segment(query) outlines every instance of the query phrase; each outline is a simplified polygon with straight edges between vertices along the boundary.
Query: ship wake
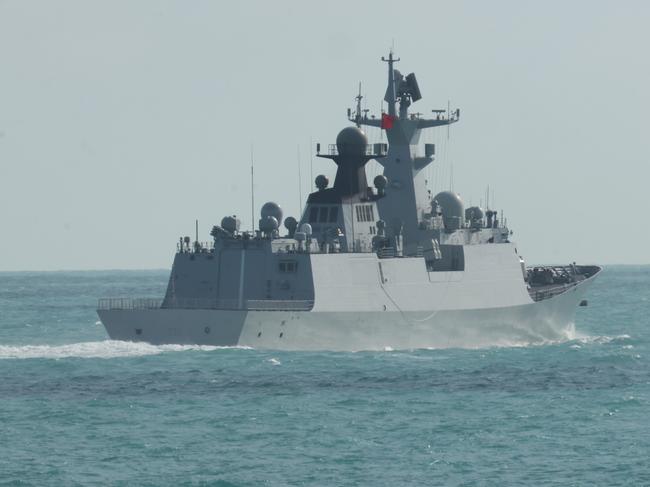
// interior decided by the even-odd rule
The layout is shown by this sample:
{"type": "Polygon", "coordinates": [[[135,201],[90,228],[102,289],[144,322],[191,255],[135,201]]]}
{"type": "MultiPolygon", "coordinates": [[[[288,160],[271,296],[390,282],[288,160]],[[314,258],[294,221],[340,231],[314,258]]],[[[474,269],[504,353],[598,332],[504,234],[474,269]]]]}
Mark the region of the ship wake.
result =
{"type": "Polygon", "coordinates": [[[145,356],[173,352],[196,351],[212,351],[220,349],[239,348],[248,348],[246,347],[227,347],[196,345],[153,345],[141,342],[132,342],[109,340],[102,341],[84,342],[60,345],[22,345],[16,346],[0,345],[0,359],[54,359],[77,358],[103,358],[108,359],[113,358],[145,356]]]}

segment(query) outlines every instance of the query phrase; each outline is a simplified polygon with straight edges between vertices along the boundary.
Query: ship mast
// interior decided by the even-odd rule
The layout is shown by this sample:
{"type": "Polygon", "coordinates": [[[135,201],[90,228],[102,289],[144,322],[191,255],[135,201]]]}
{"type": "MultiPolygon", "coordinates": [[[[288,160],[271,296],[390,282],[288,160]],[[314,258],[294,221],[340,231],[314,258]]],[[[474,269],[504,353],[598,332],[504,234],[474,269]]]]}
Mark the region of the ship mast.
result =
{"type": "Polygon", "coordinates": [[[389,182],[384,195],[377,203],[383,220],[388,224],[387,231],[403,237],[406,255],[414,253],[421,242],[430,240],[425,219],[431,214],[431,196],[427,190],[423,169],[433,162],[435,150],[432,144],[425,144],[423,154],[418,147],[422,130],[434,127],[449,125],[459,120],[459,110],[434,110],[435,118],[425,118],[421,115],[409,113],[409,107],[422,98],[415,74],[411,73],[405,76],[395,68],[395,63],[400,61],[391,50],[387,57],[380,58],[388,66],[388,83],[384,98],[387,105],[387,112],[378,117],[369,117],[361,115],[361,95],[356,97],[357,109],[354,115],[348,109],[348,119],[358,126],[373,126],[385,130],[389,146],[387,155],[377,161],[384,167],[383,175],[389,182]]]}
{"type": "Polygon", "coordinates": [[[388,114],[393,117],[397,116],[396,115],[396,110],[395,106],[396,98],[395,81],[395,77],[393,65],[396,62],[400,61],[400,58],[394,59],[392,49],[389,53],[388,59],[382,56],[381,60],[388,64],[388,85],[386,93],[384,99],[388,105],[388,114]]]}
{"type": "Polygon", "coordinates": [[[355,122],[358,128],[359,126],[360,128],[361,112],[361,102],[363,98],[361,88],[361,81],[359,84],[359,92],[357,96],[355,98],[357,103],[356,105],[355,122]]]}
{"type": "MultiPolygon", "coordinates": [[[[404,76],[392,66],[402,58],[395,58],[391,49],[387,58],[382,56],[381,60],[388,64],[388,83],[384,99],[388,108],[387,115],[395,122],[399,121],[410,122],[408,111],[409,106],[422,98],[414,72],[404,76]],[[397,109],[396,105],[399,101],[399,119],[397,115],[397,109]]],[[[401,124],[405,127],[407,125],[416,130],[453,124],[459,120],[460,112],[458,109],[453,112],[442,110],[432,110],[438,116],[434,119],[427,119],[419,117],[411,117],[415,124],[401,124]]],[[[360,103],[362,97],[360,91],[357,97],[357,109],[353,118],[348,108],[348,119],[358,125],[362,125],[386,128],[382,118],[369,118],[361,115],[360,103]]],[[[391,124],[391,128],[396,127],[400,124],[391,124]]]]}

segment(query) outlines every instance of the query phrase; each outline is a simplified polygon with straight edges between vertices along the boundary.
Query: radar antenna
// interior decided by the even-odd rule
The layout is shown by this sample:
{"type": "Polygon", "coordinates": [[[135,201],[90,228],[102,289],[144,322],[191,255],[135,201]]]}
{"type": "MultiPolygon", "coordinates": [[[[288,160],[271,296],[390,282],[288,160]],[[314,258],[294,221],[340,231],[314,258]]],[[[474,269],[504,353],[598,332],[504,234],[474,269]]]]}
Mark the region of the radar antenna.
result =
{"type": "Polygon", "coordinates": [[[250,151],[250,155],[251,177],[251,233],[254,234],[255,232],[255,222],[254,213],[255,209],[254,196],[254,164],[253,149],[253,145],[251,142],[250,151]]]}
{"type": "MultiPolygon", "coordinates": [[[[459,120],[460,113],[458,109],[452,112],[449,105],[447,110],[434,110],[435,118],[431,119],[422,118],[420,113],[409,115],[408,110],[413,103],[419,101],[422,97],[415,74],[411,73],[405,76],[398,70],[394,68],[394,63],[399,62],[401,58],[395,57],[393,49],[390,49],[388,57],[381,56],[381,61],[388,63],[388,85],[382,103],[386,102],[387,108],[385,113],[382,106],[381,117],[369,116],[366,109],[362,109],[361,102],[364,97],[361,94],[361,84],[356,101],[356,112],[351,108],[347,108],[347,118],[359,127],[363,125],[377,127],[386,130],[392,129],[394,124],[400,121],[413,120],[417,129],[423,129],[452,124],[459,120]]],[[[383,131],[380,136],[383,137],[383,131]]]]}
{"type": "Polygon", "coordinates": [[[359,92],[357,96],[355,98],[357,103],[356,104],[355,122],[358,128],[362,125],[360,123],[361,119],[361,101],[363,98],[361,90],[361,82],[359,82],[359,92]]]}

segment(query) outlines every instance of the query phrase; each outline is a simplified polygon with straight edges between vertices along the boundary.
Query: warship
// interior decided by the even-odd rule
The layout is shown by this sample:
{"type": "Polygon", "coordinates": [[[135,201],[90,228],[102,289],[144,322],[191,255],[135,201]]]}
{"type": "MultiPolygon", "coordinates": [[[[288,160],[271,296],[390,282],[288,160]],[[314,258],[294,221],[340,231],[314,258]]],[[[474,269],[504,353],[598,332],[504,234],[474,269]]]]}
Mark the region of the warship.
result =
{"type": "Polygon", "coordinates": [[[585,293],[601,268],[595,265],[527,266],[511,239],[511,232],[496,210],[475,206],[466,208],[459,194],[445,190],[433,196],[428,188],[424,169],[434,161],[436,145],[421,142],[421,133],[458,122],[460,110],[434,110],[430,119],[408,109],[422,97],[414,72],[404,77],[394,65],[400,60],[390,53],[386,59],[388,82],[384,99],[386,108],[379,116],[368,116],[357,97],[356,110],[348,109],[347,118],[352,124],[342,129],[333,143],[324,151],[317,143],[316,156],[330,160],[337,166],[333,185],[323,174],[315,178],[316,191],[309,194],[301,218],[285,217],[279,204],[267,202],[261,208],[258,230],[242,231],[237,217],[226,216],[212,230],[209,244],[180,237],[164,298],[101,298],[97,312],[111,339],[162,344],[193,344],[295,350],[338,350],[342,351],[493,346],[521,343],[540,343],[571,338],[577,306],[586,305],[585,293]],[[388,143],[369,144],[363,126],[380,128],[388,143]],[[384,170],[368,186],[366,164],[374,158],[384,170]]]}

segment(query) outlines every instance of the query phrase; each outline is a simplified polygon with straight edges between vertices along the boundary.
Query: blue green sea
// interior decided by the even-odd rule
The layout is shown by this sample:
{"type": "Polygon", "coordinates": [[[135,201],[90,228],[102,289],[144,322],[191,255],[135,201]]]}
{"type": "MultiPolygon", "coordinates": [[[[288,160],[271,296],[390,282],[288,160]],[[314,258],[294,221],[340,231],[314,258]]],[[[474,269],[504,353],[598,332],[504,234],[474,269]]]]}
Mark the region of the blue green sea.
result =
{"type": "Polygon", "coordinates": [[[272,486],[529,485],[587,486],[650,485],[650,267],[607,267],[588,294],[589,307],[578,309],[576,320],[577,338],[568,342],[505,348],[422,350],[345,353],[296,353],[234,348],[148,345],[109,341],[95,313],[96,299],[103,296],[162,296],[166,283],[167,271],[135,271],[0,273],[0,486],[148,485],[272,486]]]}

